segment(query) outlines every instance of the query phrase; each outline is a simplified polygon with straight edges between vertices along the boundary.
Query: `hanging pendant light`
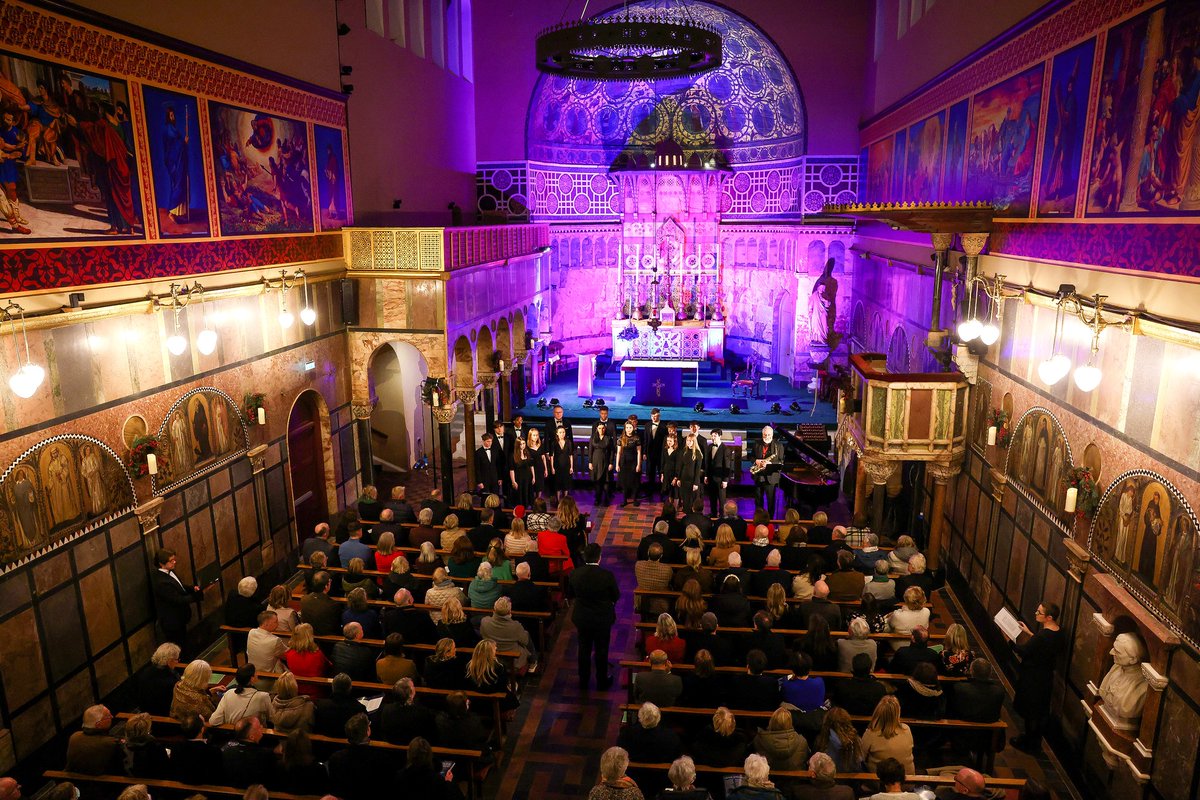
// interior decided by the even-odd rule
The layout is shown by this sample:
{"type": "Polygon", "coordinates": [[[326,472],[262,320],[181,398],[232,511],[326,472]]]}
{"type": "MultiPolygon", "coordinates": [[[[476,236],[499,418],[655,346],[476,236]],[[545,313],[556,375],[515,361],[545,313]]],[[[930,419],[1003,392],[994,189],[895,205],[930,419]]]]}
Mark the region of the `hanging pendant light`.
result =
{"type": "Polygon", "coordinates": [[[317,316],[315,310],[311,307],[309,291],[306,274],[301,271],[303,282],[304,306],[300,312],[300,319],[303,324],[310,327],[315,323],[317,316]]]}
{"type": "Polygon", "coordinates": [[[21,322],[21,330],[24,347],[24,362],[9,379],[9,385],[14,394],[23,399],[28,399],[34,394],[43,382],[45,375],[45,370],[40,366],[33,363],[31,359],[26,327],[22,308],[17,303],[12,303],[3,310],[4,315],[11,321],[14,343],[17,343],[18,359],[20,355],[20,345],[17,341],[16,332],[16,320],[19,315],[21,322]]]}
{"type": "Polygon", "coordinates": [[[1056,303],[1054,335],[1052,342],[1051,356],[1039,363],[1038,368],[1038,376],[1045,384],[1052,386],[1058,383],[1071,371],[1071,359],[1058,351],[1061,343],[1061,333],[1064,326],[1064,311],[1063,304],[1066,298],[1060,293],[1056,303]]]}
{"type": "MultiPolygon", "coordinates": [[[[210,322],[210,318],[206,311],[204,304],[203,288],[200,287],[200,299],[203,323],[203,328],[196,338],[196,346],[198,351],[204,355],[211,355],[215,350],[218,339],[218,334],[212,328],[210,322]]],[[[199,286],[198,282],[195,286],[199,286]]]]}

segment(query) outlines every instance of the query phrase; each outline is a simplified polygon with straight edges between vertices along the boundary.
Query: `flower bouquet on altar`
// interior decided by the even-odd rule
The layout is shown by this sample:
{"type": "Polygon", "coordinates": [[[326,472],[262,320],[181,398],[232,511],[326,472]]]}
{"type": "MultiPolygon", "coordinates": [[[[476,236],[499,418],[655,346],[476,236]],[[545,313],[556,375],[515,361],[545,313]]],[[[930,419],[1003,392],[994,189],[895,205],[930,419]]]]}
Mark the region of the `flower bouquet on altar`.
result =
{"type": "Polygon", "coordinates": [[[639,336],[639,332],[636,326],[632,324],[630,324],[617,333],[617,338],[623,341],[631,342],[637,340],[639,336]]]}
{"type": "Polygon", "coordinates": [[[148,435],[135,438],[126,456],[126,466],[133,472],[135,477],[140,478],[151,474],[150,467],[150,455],[156,458],[159,447],[159,441],[156,437],[148,435]]]}
{"type": "Polygon", "coordinates": [[[987,420],[988,434],[988,444],[994,444],[1002,448],[1007,448],[1011,442],[1012,430],[1008,426],[1010,419],[1009,413],[1000,408],[992,408],[988,414],[987,420]],[[995,429],[994,442],[990,429],[995,429]]]}

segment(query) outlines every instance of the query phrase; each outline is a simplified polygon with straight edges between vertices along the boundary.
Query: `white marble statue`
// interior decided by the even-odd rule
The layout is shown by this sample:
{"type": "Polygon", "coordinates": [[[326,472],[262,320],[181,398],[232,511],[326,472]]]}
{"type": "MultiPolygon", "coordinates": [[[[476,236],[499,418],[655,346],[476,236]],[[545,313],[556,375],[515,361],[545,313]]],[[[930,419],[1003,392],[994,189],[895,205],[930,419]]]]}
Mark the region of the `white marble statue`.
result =
{"type": "Polygon", "coordinates": [[[1141,716],[1147,693],[1147,681],[1141,669],[1141,662],[1144,656],[1144,650],[1140,641],[1133,633],[1123,633],[1116,637],[1110,653],[1114,659],[1114,664],[1101,682],[1099,693],[1106,713],[1123,727],[1134,728],[1141,716]]]}

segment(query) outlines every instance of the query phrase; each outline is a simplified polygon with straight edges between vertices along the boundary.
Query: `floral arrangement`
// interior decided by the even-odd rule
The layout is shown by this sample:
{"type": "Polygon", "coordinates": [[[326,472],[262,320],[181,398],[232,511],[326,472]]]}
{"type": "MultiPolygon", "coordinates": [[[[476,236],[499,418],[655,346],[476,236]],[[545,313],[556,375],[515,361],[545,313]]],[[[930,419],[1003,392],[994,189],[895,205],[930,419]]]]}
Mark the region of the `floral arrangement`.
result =
{"type": "Polygon", "coordinates": [[[148,456],[152,454],[158,455],[159,441],[156,437],[147,435],[135,438],[126,456],[126,467],[134,472],[135,477],[144,477],[149,475],[148,456]]]}
{"type": "Polygon", "coordinates": [[[258,425],[258,409],[265,407],[265,395],[262,393],[247,393],[244,398],[244,405],[248,423],[252,425],[258,425]]]}
{"type": "Polygon", "coordinates": [[[623,341],[635,341],[639,336],[639,332],[636,326],[631,324],[620,331],[617,335],[618,338],[623,341]]]}
{"type": "Polygon", "coordinates": [[[1079,520],[1092,517],[1096,512],[1100,504],[1101,494],[1096,482],[1087,466],[1076,466],[1068,469],[1063,479],[1067,488],[1076,488],[1078,493],[1076,500],[1076,515],[1079,520]]]}
{"type": "Polygon", "coordinates": [[[987,419],[987,427],[993,427],[997,428],[996,444],[1002,448],[1007,448],[1011,441],[1012,435],[1012,431],[1008,426],[1010,419],[1010,414],[1001,408],[992,408],[988,414],[987,419]]]}

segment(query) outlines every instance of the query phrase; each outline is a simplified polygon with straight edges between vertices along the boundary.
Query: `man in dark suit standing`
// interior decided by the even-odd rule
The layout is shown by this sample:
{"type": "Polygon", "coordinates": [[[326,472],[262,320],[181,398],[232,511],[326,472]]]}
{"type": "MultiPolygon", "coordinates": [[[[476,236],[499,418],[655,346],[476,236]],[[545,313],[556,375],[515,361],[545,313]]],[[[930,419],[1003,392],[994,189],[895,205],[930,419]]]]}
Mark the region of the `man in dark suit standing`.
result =
{"type": "Polygon", "coordinates": [[[784,459],[782,444],[774,438],[774,428],[768,425],[762,429],[762,440],[753,447],[752,454],[754,465],[754,479],[758,506],[767,510],[771,518],[775,519],[776,493],[780,480],[780,472],[784,459]]]}
{"type": "Polygon", "coordinates": [[[658,476],[661,469],[662,454],[667,434],[667,425],[661,421],[661,411],[657,408],[653,408],[648,422],[642,432],[643,451],[643,458],[646,464],[647,485],[645,490],[648,498],[652,492],[659,491],[661,499],[661,489],[658,485],[658,476]]]}
{"type": "Polygon", "coordinates": [[[494,448],[494,437],[492,433],[488,432],[482,435],[482,445],[475,451],[475,471],[477,484],[476,489],[485,494],[498,493],[501,488],[501,473],[498,456],[494,448]]]}
{"type": "Polygon", "coordinates": [[[565,428],[567,433],[567,440],[572,442],[572,429],[571,422],[564,415],[564,408],[560,404],[553,407],[553,418],[547,422],[544,428],[542,437],[544,444],[549,445],[556,441],[556,430],[559,428],[565,428]]]}
{"type": "Polygon", "coordinates": [[[590,681],[593,654],[597,675],[596,688],[604,692],[611,687],[612,679],[608,671],[608,656],[612,626],[616,622],[615,605],[620,596],[619,588],[612,572],[599,566],[602,547],[592,542],[584,548],[584,565],[574,570],[569,581],[567,595],[575,600],[572,618],[578,633],[578,669],[580,690],[586,690],[590,681]]]}
{"type": "Polygon", "coordinates": [[[154,558],[157,569],[152,573],[151,582],[158,613],[158,620],[164,640],[177,644],[185,650],[187,626],[191,615],[191,604],[199,599],[201,591],[199,586],[185,586],[174,571],[177,561],[176,554],[171,549],[161,548],[155,554],[154,558]]]}
{"type": "MultiPolygon", "coordinates": [[[[712,429],[709,447],[704,448],[704,471],[710,503],[710,513],[714,516],[720,513],[726,501],[726,493],[729,480],[732,473],[733,451],[724,444],[722,439],[723,433],[720,429],[712,429]]],[[[741,532],[735,531],[735,537],[741,532]]]]}

